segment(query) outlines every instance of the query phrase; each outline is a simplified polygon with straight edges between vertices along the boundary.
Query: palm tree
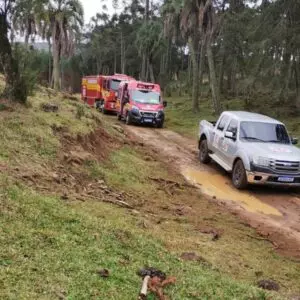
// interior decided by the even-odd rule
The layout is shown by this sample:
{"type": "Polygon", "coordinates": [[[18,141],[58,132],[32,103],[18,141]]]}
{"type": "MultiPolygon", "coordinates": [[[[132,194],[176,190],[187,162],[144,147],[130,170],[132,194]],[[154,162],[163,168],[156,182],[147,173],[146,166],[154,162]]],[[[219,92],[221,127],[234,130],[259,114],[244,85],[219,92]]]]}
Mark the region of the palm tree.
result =
{"type": "Polygon", "coordinates": [[[38,7],[38,1],[40,0],[27,1],[29,0],[17,0],[14,8],[14,12],[12,18],[13,29],[18,32],[21,36],[25,36],[25,44],[27,47],[29,40],[29,38],[37,33],[36,26],[36,15],[37,11],[36,10],[38,7]]]}
{"type": "MultiPolygon", "coordinates": [[[[166,34],[177,34],[178,30],[182,36],[187,41],[189,48],[192,63],[193,71],[192,98],[192,106],[194,111],[199,111],[199,87],[200,79],[202,76],[205,54],[205,45],[208,43],[209,45],[206,49],[210,60],[209,63],[212,73],[214,73],[214,65],[211,59],[211,45],[213,28],[206,28],[213,25],[212,20],[213,9],[212,0],[168,0],[165,5],[164,9],[165,31],[166,34]]],[[[217,87],[214,86],[214,91],[213,95],[218,95],[217,87]]],[[[214,100],[214,102],[218,102],[219,100],[214,100]]]]}
{"type": "Polygon", "coordinates": [[[51,36],[52,45],[53,67],[53,85],[54,89],[59,90],[61,87],[61,69],[60,69],[62,57],[71,55],[74,51],[74,46],[78,36],[80,34],[84,21],[84,14],[82,5],[80,0],[54,0],[50,2],[45,0],[44,9],[39,14],[39,26],[41,34],[43,38],[48,38],[48,42],[51,36]]]}
{"type": "Polygon", "coordinates": [[[22,79],[19,73],[19,67],[18,63],[14,57],[13,57],[11,45],[9,41],[8,34],[10,26],[8,20],[12,13],[14,5],[14,1],[10,0],[0,0],[0,65],[3,72],[5,76],[6,85],[4,90],[1,96],[6,97],[12,100],[21,102],[25,102],[27,98],[26,88],[22,79]]]}

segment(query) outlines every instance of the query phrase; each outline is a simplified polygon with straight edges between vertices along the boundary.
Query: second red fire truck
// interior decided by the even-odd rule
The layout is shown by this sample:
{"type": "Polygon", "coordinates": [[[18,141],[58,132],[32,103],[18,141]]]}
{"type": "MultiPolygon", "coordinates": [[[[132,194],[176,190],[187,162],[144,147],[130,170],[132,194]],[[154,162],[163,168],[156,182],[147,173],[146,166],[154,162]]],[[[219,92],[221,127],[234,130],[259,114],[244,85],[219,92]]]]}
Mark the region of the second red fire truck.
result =
{"type": "Polygon", "coordinates": [[[90,76],[83,77],[82,82],[82,100],[91,106],[96,106],[96,108],[104,113],[111,112],[116,112],[116,101],[118,96],[118,92],[119,86],[122,81],[135,80],[131,77],[123,74],[113,74],[115,75],[106,76],[102,75],[90,76]]]}

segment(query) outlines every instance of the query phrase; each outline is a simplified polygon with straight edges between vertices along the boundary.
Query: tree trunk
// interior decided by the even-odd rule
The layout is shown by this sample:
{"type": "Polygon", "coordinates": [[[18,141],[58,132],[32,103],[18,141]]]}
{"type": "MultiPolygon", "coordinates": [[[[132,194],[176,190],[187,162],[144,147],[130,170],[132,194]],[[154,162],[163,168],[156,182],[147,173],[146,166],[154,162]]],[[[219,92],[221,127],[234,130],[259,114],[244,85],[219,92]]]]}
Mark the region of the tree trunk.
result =
{"type": "Polygon", "coordinates": [[[201,43],[200,59],[199,64],[199,80],[200,92],[200,96],[202,96],[202,90],[201,92],[203,85],[203,78],[205,63],[205,40],[203,39],[201,43]]]}
{"type": "Polygon", "coordinates": [[[219,76],[219,82],[218,80],[220,94],[223,94],[223,90],[224,76],[224,68],[226,56],[226,54],[225,45],[224,40],[221,45],[220,54],[221,57],[220,58],[219,76]]]}
{"type": "Polygon", "coordinates": [[[299,60],[300,58],[299,51],[297,57],[294,56],[293,60],[294,68],[295,79],[296,93],[296,105],[298,109],[299,112],[300,110],[300,67],[299,69],[300,65],[299,60]]]}
{"type": "Polygon", "coordinates": [[[125,45],[123,32],[121,30],[121,73],[124,74],[125,74],[125,45]]]}
{"type": "Polygon", "coordinates": [[[216,74],[215,67],[214,59],[210,40],[208,40],[207,45],[207,56],[209,68],[210,76],[210,83],[212,95],[213,104],[215,112],[215,113],[220,114],[221,110],[220,105],[220,96],[219,87],[216,74]]]}
{"type": "Polygon", "coordinates": [[[146,77],[146,64],[147,64],[145,52],[142,56],[142,64],[140,78],[143,81],[147,80],[145,79],[146,77]]]}
{"type": "Polygon", "coordinates": [[[193,80],[191,81],[193,82],[192,87],[192,108],[194,112],[198,112],[199,110],[199,63],[198,57],[199,57],[198,53],[196,51],[197,47],[197,43],[190,41],[189,43],[191,55],[192,67],[193,80]]]}
{"type": "Polygon", "coordinates": [[[192,67],[191,56],[189,52],[188,57],[188,86],[190,86],[190,83],[192,79],[192,70],[191,72],[192,67]]]}
{"type": "MultiPolygon", "coordinates": [[[[142,65],[141,74],[141,78],[143,81],[147,81],[148,75],[148,69],[149,65],[148,64],[148,59],[149,61],[147,50],[145,49],[142,56],[142,65]]],[[[145,23],[148,24],[149,20],[149,4],[150,0],[146,0],[145,7],[145,23]]]]}
{"type": "Polygon", "coordinates": [[[58,41],[54,41],[53,44],[53,88],[56,90],[60,90],[61,86],[61,80],[60,63],[60,49],[59,51],[60,46],[58,41]]]}
{"type": "Polygon", "coordinates": [[[155,83],[155,78],[153,69],[152,58],[149,58],[148,65],[150,76],[150,81],[153,83],[155,83]]]}
{"type": "Polygon", "coordinates": [[[20,78],[19,70],[17,61],[13,58],[11,46],[9,42],[8,35],[8,29],[7,18],[6,13],[0,12],[0,63],[4,72],[6,85],[3,94],[3,96],[11,100],[22,102],[26,102],[27,96],[27,92],[26,87],[20,78]]]}
{"type": "Polygon", "coordinates": [[[115,50],[114,55],[114,74],[118,73],[117,72],[117,54],[115,50]]]}
{"type": "Polygon", "coordinates": [[[49,71],[48,77],[48,81],[49,87],[51,87],[52,79],[52,62],[51,47],[51,42],[50,38],[47,38],[48,43],[49,59],[49,66],[48,73],[49,71]]]}

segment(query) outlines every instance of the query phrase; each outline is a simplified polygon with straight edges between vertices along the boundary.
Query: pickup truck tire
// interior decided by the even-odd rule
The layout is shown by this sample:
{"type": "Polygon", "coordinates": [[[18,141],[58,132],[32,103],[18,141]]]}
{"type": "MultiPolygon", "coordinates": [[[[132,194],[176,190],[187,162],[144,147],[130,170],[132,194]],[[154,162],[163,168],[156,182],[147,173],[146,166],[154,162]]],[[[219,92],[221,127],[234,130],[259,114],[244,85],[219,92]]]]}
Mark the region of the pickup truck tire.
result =
{"type": "Polygon", "coordinates": [[[241,159],[237,160],[234,166],[232,174],[232,182],[235,188],[240,189],[244,189],[246,188],[248,184],[246,172],[246,171],[243,163],[241,159]]]}
{"type": "Polygon", "coordinates": [[[209,155],[209,151],[207,141],[206,139],[202,139],[199,146],[199,159],[201,163],[207,164],[211,162],[211,159],[209,155]]]}

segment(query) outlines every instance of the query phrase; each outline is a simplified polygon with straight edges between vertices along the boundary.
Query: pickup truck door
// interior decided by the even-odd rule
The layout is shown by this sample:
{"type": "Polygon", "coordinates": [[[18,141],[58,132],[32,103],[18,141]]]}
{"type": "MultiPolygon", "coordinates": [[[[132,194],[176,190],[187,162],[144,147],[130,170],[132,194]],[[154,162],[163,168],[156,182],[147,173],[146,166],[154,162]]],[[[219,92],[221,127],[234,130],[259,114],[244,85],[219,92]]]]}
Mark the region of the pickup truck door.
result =
{"type": "Polygon", "coordinates": [[[234,161],[235,155],[238,149],[237,136],[238,138],[238,122],[235,118],[231,119],[228,125],[224,131],[224,138],[223,138],[219,148],[220,152],[220,158],[228,165],[232,167],[234,161]],[[228,132],[232,133],[233,137],[231,138],[225,136],[226,132],[228,132]]]}
{"type": "Polygon", "coordinates": [[[212,143],[212,149],[215,154],[220,158],[223,159],[222,156],[222,152],[220,151],[222,143],[223,143],[224,139],[224,131],[228,124],[230,119],[229,116],[225,115],[223,115],[218,122],[215,127],[213,132],[212,143]]]}

